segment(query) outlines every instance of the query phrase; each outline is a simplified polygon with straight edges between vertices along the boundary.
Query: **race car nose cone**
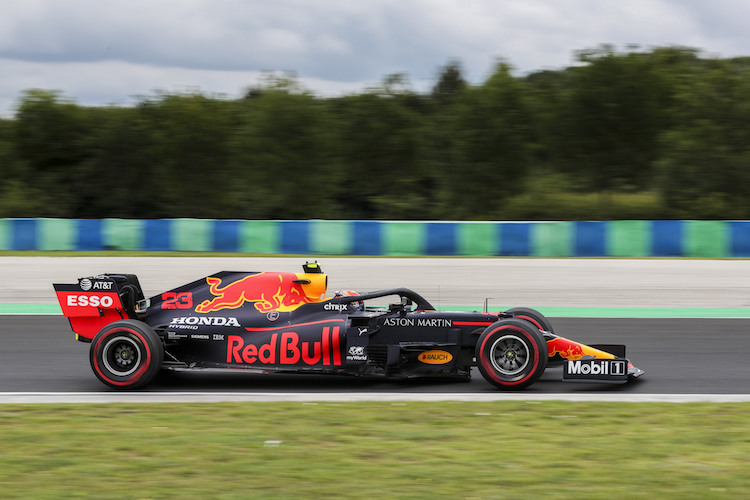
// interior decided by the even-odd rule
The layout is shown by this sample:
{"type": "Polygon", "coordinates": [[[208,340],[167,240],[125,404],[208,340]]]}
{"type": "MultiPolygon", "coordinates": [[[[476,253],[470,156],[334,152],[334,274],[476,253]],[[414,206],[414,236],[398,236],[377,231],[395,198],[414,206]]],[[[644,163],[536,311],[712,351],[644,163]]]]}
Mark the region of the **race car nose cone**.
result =
{"type": "Polygon", "coordinates": [[[644,374],[645,373],[642,369],[635,367],[632,363],[628,363],[628,377],[631,378],[637,378],[644,374]]]}

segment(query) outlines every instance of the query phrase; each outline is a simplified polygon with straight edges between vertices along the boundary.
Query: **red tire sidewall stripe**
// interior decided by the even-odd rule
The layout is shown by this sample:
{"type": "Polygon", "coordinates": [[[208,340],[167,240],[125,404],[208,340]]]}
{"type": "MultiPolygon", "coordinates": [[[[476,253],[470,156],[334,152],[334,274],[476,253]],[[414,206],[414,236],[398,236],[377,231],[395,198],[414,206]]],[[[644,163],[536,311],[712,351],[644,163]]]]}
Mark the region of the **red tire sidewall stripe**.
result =
{"type": "MultiPolygon", "coordinates": [[[[527,332],[521,328],[513,325],[503,325],[490,332],[485,338],[480,348],[480,361],[483,366],[491,366],[491,362],[486,358],[487,354],[485,348],[489,339],[492,338],[495,333],[501,330],[511,329],[527,338],[532,346],[536,344],[532,336],[527,332]]],[[[493,369],[486,370],[490,377],[502,385],[517,385],[523,383],[531,377],[536,371],[539,361],[539,351],[535,348],[536,354],[534,357],[534,364],[530,372],[520,380],[511,382],[501,380],[497,375],[493,369]]]]}
{"type": "Polygon", "coordinates": [[[541,331],[545,330],[539,322],[533,318],[529,316],[521,315],[517,315],[513,317],[520,319],[525,320],[533,324],[534,325],[541,331]]]}
{"type": "Polygon", "coordinates": [[[146,356],[146,360],[136,372],[129,376],[126,381],[117,381],[113,380],[103,372],[99,365],[99,349],[103,341],[111,336],[108,334],[101,337],[94,347],[95,356],[94,357],[94,366],[97,374],[111,384],[121,386],[131,385],[139,380],[147,370],[150,364],[151,356],[151,350],[145,338],[136,330],[130,328],[118,327],[119,328],[111,330],[117,333],[122,332],[130,333],[139,339],[144,347],[146,356]]]}

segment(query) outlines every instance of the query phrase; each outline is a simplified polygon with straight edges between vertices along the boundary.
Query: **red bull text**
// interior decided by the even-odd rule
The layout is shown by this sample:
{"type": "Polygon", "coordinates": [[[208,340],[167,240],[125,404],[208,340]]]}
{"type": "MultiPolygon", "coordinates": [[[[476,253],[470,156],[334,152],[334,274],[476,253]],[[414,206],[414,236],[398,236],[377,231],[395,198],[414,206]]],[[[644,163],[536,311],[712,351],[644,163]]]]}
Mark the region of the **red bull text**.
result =
{"type": "Polygon", "coordinates": [[[234,364],[261,365],[316,365],[321,363],[326,366],[342,366],[340,339],[340,327],[323,327],[320,341],[301,341],[299,334],[292,331],[271,334],[269,342],[258,345],[251,343],[246,343],[244,337],[237,335],[229,335],[227,339],[227,349],[226,362],[234,364]]]}

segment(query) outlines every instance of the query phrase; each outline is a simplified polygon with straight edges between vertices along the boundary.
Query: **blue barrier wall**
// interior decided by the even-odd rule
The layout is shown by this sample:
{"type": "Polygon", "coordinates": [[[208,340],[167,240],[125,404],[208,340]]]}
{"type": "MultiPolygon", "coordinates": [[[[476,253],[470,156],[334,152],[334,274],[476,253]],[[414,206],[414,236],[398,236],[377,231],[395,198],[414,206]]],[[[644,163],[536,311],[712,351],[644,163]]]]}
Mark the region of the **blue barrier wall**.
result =
{"type": "Polygon", "coordinates": [[[46,219],[16,218],[0,220],[0,250],[83,251],[117,250],[234,252],[263,254],[392,255],[585,257],[750,257],[750,221],[702,221],[680,220],[628,221],[480,222],[450,221],[445,222],[305,220],[264,221],[187,219],[46,219]]]}

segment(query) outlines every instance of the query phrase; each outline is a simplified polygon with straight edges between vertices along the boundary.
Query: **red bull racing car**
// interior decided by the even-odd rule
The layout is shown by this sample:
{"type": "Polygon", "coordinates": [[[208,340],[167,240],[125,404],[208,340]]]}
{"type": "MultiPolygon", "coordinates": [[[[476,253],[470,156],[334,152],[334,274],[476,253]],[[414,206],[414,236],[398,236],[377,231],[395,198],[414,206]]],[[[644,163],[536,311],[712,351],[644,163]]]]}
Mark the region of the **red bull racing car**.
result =
{"type": "Polygon", "coordinates": [[[504,390],[524,389],[537,381],[548,366],[563,364],[563,380],[623,383],[644,373],[629,362],[623,345],[585,345],[556,335],[549,321],[539,312],[526,308],[515,308],[501,313],[438,311],[420,294],[402,287],[361,294],[346,292],[326,297],[328,280],[317,263],[306,263],[302,273],[280,272],[221,272],[146,299],[135,274],[106,274],[79,279],[77,284],[54,284],[57,298],[78,340],[90,343],[90,363],[95,375],[105,384],[116,389],[135,389],[147,385],[160,371],[213,368],[244,369],[266,372],[298,372],[384,376],[399,378],[422,377],[469,378],[474,365],[489,383],[504,390]]]}

